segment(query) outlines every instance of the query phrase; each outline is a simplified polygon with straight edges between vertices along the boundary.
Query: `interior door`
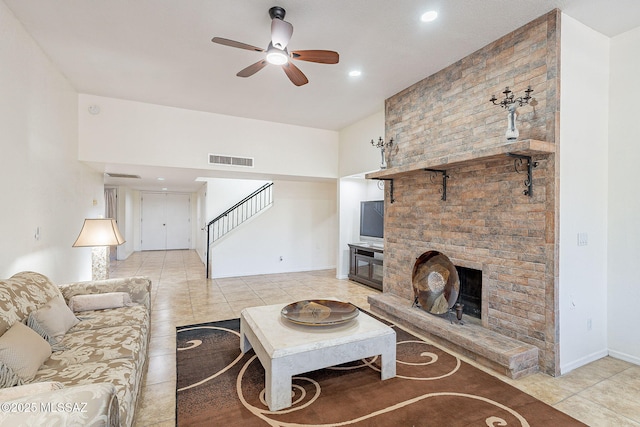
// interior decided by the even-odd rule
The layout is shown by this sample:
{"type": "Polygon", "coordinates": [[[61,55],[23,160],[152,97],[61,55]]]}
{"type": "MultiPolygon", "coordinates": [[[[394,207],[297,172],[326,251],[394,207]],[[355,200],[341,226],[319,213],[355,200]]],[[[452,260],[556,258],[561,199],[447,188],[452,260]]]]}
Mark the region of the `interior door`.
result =
{"type": "Polygon", "coordinates": [[[190,236],[191,232],[190,221],[190,194],[158,193],[145,193],[141,196],[141,250],[157,250],[188,249],[190,245],[190,236]]]}
{"type": "Polygon", "coordinates": [[[190,219],[190,194],[167,194],[167,202],[165,206],[166,230],[166,245],[167,249],[190,249],[191,224],[190,219]]]}

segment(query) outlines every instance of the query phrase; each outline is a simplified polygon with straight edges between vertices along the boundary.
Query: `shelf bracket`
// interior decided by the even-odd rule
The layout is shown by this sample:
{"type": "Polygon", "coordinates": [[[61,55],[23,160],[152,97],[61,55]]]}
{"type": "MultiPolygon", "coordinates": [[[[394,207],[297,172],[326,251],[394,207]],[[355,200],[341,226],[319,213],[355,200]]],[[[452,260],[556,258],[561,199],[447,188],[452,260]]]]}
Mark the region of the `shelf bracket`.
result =
{"type": "MultiPolygon", "coordinates": [[[[440,191],[441,193],[441,199],[442,201],[446,201],[447,193],[447,181],[449,177],[446,172],[446,170],[440,170],[425,168],[424,170],[435,174],[439,173],[442,174],[442,187],[440,191]]],[[[433,180],[433,176],[432,174],[432,178],[433,180]]]]}
{"type": "Polygon", "coordinates": [[[539,163],[532,160],[531,156],[529,156],[511,153],[507,153],[507,155],[514,158],[514,167],[516,173],[523,173],[521,169],[526,160],[527,177],[524,182],[525,190],[523,190],[523,194],[532,197],[533,193],[533,168],[537,167],[539,163]]]}
{"type": "Polygon", "coordinates": [[[390,189],[389,187],[390,193],[390,203],[394,203],[395,202],[394,193],[394,180],[391,178],[374,178],[383,181],[388,181],[390,184],[390,189]]]}

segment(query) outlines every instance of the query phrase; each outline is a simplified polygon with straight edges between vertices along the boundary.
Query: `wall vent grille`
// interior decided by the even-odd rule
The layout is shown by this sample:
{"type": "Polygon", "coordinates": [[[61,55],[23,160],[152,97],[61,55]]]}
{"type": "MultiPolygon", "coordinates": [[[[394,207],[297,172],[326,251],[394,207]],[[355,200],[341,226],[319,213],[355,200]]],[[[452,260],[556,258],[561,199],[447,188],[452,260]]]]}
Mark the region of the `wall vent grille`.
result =
{"type": "Polygon", "coordinates": [[[111,173],[107,172],[106,175],[113,178],[126,178],[137,179],[141,179],[141,176],[139,175],[128,174],[120,173],[111,173]]]}
{"type": "Polygon", "coordinates": [[[229,166],[254,167],[254,158],[242,157],[224,155],[214,154],[209,154],[209,164],[229,166]]]}

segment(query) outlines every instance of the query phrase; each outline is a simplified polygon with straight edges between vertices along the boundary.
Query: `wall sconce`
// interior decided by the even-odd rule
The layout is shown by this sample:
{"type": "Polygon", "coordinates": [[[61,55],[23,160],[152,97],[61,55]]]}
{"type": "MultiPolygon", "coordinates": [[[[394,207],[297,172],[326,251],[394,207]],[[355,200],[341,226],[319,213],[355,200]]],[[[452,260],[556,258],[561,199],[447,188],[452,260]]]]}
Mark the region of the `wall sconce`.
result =
{"type": "Polygon", "coordinates": [[[392,138],[387,142],[385,142],[380,136],[378,141],[371,140],[371,144],[375,147],[380,149],[381,151],[381,164],[380,169],[386,169],[387,165],[386,162],[385,153],[385,149],[386,147],[390,147],[393,143],[393,138],[392,138]]]}
{"type": "Polygon", "coordinates": [[[519,135],[516,125],[516,110],[518,106],[523,106],[531,102],[532,107],[538,103],[529,95],[534,91],[529,85],[525,91],[525,96],[521,97],[515,98],[513,93],[507,86],[502,93],[506,96],[503,100],[498,103],[495,95],[493,95],[489,101],[496,105],[498,105],[508,110],[508,126],[505,134],[507,141],[515,141],[519,135]]]}
{"type": "Polygon", "coordinates": [[[99,218],[97,219],[85,219],[81,230],[78,237],[72,246],[75,247],[92,247],[92,280],[101,280],[109,278],[109,247],[126,243],[120,232],[114,219],[108,218],[99,218]]]}

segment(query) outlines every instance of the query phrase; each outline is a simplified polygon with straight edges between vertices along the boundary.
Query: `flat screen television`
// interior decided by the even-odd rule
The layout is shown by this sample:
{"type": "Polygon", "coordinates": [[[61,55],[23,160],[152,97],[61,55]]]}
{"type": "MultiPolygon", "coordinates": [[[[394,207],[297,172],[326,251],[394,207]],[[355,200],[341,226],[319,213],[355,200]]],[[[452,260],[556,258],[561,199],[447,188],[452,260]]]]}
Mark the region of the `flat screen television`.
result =
{"type": "Polygon", "coordinates": [[[364,237],[383,238],[384,236],[384,203],[383,199],[378,201],[362,201],[360,208],[360,236],[364,237]]]}

